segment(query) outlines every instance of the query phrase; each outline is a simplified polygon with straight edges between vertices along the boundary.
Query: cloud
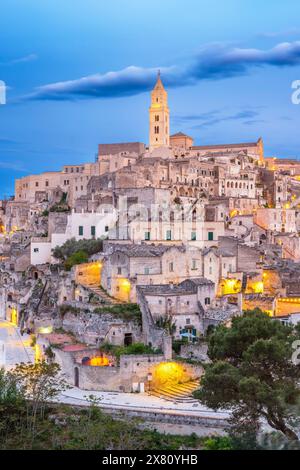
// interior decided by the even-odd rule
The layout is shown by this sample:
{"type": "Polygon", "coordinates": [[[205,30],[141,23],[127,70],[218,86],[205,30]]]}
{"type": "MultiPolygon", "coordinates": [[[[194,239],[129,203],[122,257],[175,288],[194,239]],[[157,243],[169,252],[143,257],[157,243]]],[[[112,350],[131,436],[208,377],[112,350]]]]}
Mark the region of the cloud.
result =
{"type": "Polygon", "coordinates": [[[0,65],[3,66],[8,66],[17,64],[22,63],[30,62],[34,61],[38,59],[38,56],[35,54],[28,54],[28,55],[14,59],[8,61],[4,61],[0,62],[0,65]]]}
{"type": "MultiPolygon", "coordinates": [[[[32,94],[27,96],[27,99],[40,100],[74,100],[82,98],[104,98],[121,97],[134,95],[148,91],[153,87],[153,82],[157,74],[157,68],[144,68],[131,66],[117,72],[110,72],[103,74],[97,74],[74,80],[54,83],[37,88],[32,94]]],[[[168,87],[179,86],[180,74],[174,66],[167,68],[161,68],[161,72],[164,77],[164,82],[168,87]]]]}
{"type": "Polygon", "coordinates": [[[189,73],[193,76],[196,81],[205,79],[212,80],[216,80],[245,75],[250,72],[252,68],[265,66],[286,67],[292,67],[300,64],[300,40],[292,43],[281,43],[268,50],[233,48],[228,48],[218,44],[207,47],[202,49],[197,56],[193,65],[188,69],[189,73]]]}
{"type": "Polygon", "coordinates": [[[17,162],[15,163],[4,162],[0,162],[0,169],[6,169],[21,172],[25,171],[25,170],[22,164],[17,162]]]}
{"type": "MultiPolygon", "coordinates": [[[[214,44],[201,48],[194,57],[192,62],[180,68],[175,66],[171,67],[161,68],[164,83],[168,87],[180,87],[195,84],[202,80],[220,80],[249,74],[252,69],[266,66],[279,67],[291,67],[300,65],[300,41],[279,43],[270,50],[233,48],[219,44],[214,44]]],[[[28,100],[72,100],[98,98],[112,98],[136,95],[148,91],[152,88],[157,72],[157,68],[146,68],[131,66],[119,71],[92,75],[73,80],[66,81],[49,84],[37,88],[24,98],[28,100]]]]}
{"type": "Polygon", "coordinates": [[[197,129],[202,128],[200,129],[211,127],[225,122],[232,121],[244,121],[243,123],[247,125],[257,122],[261,122],[262,121],[254,118],[259,117],[259,112],[252,109],[247,109],[231,114],[224,114],[218,110],[214,110],[209,112],[197,115],[196,114],[179,116],[175,116],[173,122],[179,125],[186,124],[194,124],[189,128],[197,129]],[[197,122],[197,124],[194,123],[197,122]]]}
{"type": "Polygon", "coordinates": [[[287,30],[280,31],[274,32],[267,32],[259,33],[257,36],[261,38],[270,38],[270,39],[274,38],[292,36],[299,36],[300,32],[300,28],[295,27],[287,30]]]}

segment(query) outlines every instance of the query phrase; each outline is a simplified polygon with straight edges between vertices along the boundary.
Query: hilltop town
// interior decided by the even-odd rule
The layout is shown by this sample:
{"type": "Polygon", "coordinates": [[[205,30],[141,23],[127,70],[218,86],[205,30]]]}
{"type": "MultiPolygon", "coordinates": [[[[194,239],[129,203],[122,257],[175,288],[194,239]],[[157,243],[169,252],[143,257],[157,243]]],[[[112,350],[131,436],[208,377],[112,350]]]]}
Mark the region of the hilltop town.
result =
{"type": "Polygon", "coordinates": [[[265,156],[262,137],[253,142],[196,146],[192,137],[180,132],[170,135],[170,115],[167,92],[159,74],[151,95],[149,114],[149,144],[138,142],[99,144],[97,161],[78,165],[64,165],[61,170],[16,179],[14,197],[0,202],[0,317],[19,327],[22,334],[31,334],[36,358],[59,363],[70,385],[86,390],[150,393],[171,400],[190,400],[189,395],[197,386],[201,370],[200,362],[208,361],[205,334],[220,324],[229,325],[233,317],[241,315],[244,310],[260,309],[277,321],[295,325],[300,319],[300,161],[265,156]]]}

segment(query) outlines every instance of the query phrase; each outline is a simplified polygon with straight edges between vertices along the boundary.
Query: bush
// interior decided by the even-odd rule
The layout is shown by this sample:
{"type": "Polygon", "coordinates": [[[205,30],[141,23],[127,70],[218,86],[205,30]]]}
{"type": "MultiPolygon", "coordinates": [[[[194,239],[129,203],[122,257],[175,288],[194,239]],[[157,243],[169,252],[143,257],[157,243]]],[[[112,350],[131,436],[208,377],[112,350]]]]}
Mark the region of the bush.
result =
{"type": "Polygon", "coordinates": [[[66,304],[62,304],[59,308],[59,310],[60,314],[63,318],[65,314],[69,312],[75,314],[80,313],[80,308],[72,306],[73,305],[66,304]]]}
{"type": "Polygon", "coordinates": [[[231,438],[227,436],[218,436],[214,437],[211,437],[205,440],[204,443],[204,449],[207,450],[233,450],[233,444],[231,438]]]}
{"type": "Polygon", "coordinates": [[[52,207],[51,205],[50,212],[68,212],[70,211],[70,207],[68,205],[54,204],[52,207]]]}
{"type": "Polygon", "coordinates": [[[146,345],[142,343],[135,343],[128,346],[119,346],[113,345],[109,343],[105,343],[98,349],[103,352],[109,353],[117,358],[118,363],[121,355],[140,355],[161,354],[161,350],[154,349],[150,346],[146,345]]]}
{"type": "Polygon", "coordinates": [[[72,267],[79,264],[86,263],[88,260],[88,254],[84,251],[79,251],[72,254],[72,255],[67,258],[64,264],[66,270],[69,271],[70,271],[72,267]]]}
{"type": "Polygon", "coordinates": [[[128,303],[130,304],[121,304],[109,306],[95,308],[93,313],[102,314],[108,313],[117,316],[118,318],[122,318],[124,320],[131,321],[129,320],[137,321],[140,325],[141,323],[141,312],[139,307],[138,304],[132,304],[128,303]]]}
{"type": "Polygon", "coordinates": [[[103,240],[99,239],[93,240],[95,239],[87,240],[86,239],[75,241],[77,239],[73,238],[68,240],[60,247],[56,247],[53,251],[53,256],[58,259],[60,259],[64,261],[68,258],[75,253],[79,251],[83,251],[89,256],[90,256],[103,250],[103,240]]]}
{"type": "Polygon", "coordinates": [[[180,354],[180,351],[181,345],[186,344],[188,341],[188,339],[186,338],[179,340],[173,340],[172,344],[172,348],[173,350],[176,354],[180,354]]]}

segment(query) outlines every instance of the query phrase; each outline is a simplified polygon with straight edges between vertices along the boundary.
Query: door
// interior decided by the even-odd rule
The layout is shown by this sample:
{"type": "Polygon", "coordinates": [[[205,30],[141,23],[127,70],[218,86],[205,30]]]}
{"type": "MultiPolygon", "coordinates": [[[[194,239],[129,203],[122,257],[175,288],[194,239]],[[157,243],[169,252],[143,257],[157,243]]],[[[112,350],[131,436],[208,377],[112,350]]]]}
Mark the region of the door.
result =
{"type": "Polygon", "coordinates": [[[74,372],[74,383],[75,387],[79,387],[79,371],[78,367],[75,367],[74,372]]]}

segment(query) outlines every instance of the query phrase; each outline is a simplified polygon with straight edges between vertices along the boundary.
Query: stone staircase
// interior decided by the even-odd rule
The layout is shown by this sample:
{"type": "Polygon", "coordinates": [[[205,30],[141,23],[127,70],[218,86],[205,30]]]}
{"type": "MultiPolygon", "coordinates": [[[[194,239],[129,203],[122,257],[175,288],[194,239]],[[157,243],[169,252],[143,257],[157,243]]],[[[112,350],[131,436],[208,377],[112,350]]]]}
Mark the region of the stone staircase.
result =
{"type": "Polygon", "coordinates": [[[164,387],[154,389],[150,391],[150,394],[157,397],[162,398],[168,401],[171,401],[179,403],[194,403],[199,402],[191,396],[193,391],[199,388],[199,380],[194,380],[184,383],[180,384],[168,385],[164,387]]]}
{"type": "Polygon", "coordinates": [[[104,303],[109,304],[113,304],[113,305],[125,303],[123,302],[110,296],[96,283],[94,284],[82,284],[85,288],[89,289],[92,293],[98,296],[104,303]]]}

